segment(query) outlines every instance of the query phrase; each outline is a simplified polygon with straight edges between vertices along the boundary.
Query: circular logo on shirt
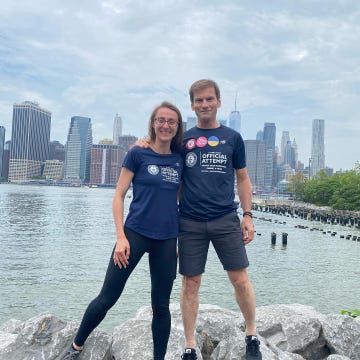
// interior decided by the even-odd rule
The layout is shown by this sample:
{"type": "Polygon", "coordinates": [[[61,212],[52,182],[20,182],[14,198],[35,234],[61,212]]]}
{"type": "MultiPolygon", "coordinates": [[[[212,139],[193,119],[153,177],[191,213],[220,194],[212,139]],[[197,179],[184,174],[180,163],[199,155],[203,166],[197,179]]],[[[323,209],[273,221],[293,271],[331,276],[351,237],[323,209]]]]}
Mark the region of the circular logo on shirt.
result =
{"type": "Polygon", "coordinates": [[[198,138],[196,142],[196,145],[199,147],[203,147],[207,145],[207,141],[206,137],[202,136],[198,138]]]}
{"type": "Polygon", "coordinates": [[[196,164],[197,160],[197,155],[195,153],[191,152],[187,153],[185,161],[187,167],[192,167],[196,164]]]}
{"type": "Polygon", "coordinates": [[[193,149],[196,145],[196,141],[195,139],[191,139],[187,141],[186,145],[186,149],[190,150],[193,149]]]}
{"type": "Polygon", "coordinates": [[[213,147],[217,146],[219,143],[219,139],[215,136],[211,136],[210,138],[209,136],[208,143],[209,145],[213,147]]]}
{"type": "Polygon", "coordinates": [[[156,165],[148,165],[148,170],[149,174],[153,175],[157,175],[159,172],[159,167],[156,165]]]}

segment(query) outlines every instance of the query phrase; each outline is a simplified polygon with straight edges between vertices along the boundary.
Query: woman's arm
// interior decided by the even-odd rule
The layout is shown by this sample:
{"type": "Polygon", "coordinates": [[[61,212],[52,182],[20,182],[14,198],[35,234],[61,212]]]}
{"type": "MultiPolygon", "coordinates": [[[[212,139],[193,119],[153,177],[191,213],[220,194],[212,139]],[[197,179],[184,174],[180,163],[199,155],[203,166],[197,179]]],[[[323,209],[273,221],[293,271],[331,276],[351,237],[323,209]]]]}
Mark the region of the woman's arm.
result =
{"type": "Polygon", "coordinates": [[[132,180],[134,176],[134,173],[125,167],[122,167],[113,200],[112,208],[113,210],[113,216],[116,230],[117,240],[113,258],[115,265],[126,268],[129,262],[130,250],[130,246],[124,232],[124,202],[125,196],[130,186],[132,180]]]}

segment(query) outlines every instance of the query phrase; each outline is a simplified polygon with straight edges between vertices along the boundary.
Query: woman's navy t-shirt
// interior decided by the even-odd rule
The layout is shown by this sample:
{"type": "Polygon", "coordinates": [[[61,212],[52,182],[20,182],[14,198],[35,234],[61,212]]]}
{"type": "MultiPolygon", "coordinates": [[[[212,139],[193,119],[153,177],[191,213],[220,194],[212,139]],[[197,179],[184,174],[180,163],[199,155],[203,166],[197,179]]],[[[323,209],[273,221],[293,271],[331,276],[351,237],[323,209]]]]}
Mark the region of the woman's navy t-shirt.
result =
{"type": "Polygon", "coordinates": [[[178,233],[178,211],[177,196],[183,169],[183,162],[180,154],[159,154],[148,148],[134,147],[127,152],[122,166],[127,168],[135,174],[132,181],[133,187],[133,199],[130,205],[129,212],[124,225],[144,236],[159,240],[177,237],[178,233]]]}

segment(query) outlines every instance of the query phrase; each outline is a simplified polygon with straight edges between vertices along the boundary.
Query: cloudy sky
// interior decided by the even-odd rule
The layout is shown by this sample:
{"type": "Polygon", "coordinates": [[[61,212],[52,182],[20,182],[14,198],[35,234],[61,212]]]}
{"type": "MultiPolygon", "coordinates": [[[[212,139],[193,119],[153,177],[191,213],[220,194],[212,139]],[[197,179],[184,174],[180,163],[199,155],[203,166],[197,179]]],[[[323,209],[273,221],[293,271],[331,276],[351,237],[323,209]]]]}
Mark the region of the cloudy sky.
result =
{"type": "Polygon", "coordinates": [[[359,142],[360,134],[360,2],[353,0],[246,1],[236,0],[213,1],[209,0],[33,0],[2,0],[0,15],[0,124],[6,127],[6,140],[10,139],[13,104],[28,100],[37,102],[52,113],[51,139],[65,143],[70,119],[74,114],[92,118],[94,142],[111,137],[114,116],[118,113],[124,120],[123,132],[141,137],[146,134],[147,121],[154,106],[164,100],[177,103],[185,118],[192,115],[188,98],[188,89],[192,82],[201,78],[211,78],[218,82],[222,91],[222,106],[218,114],[220,118],[227,118],[234,107],[235,98],[237,93],[237,108],[242,114],[242,134],[245,139],[254,139],[257,131],[263,128],[265,122],[276,122],[278,146],[283,131],[287,130],[298,145],[299,159],[307,164],[311,151],[312,118],[325,119],[325,147],[326,165],[336,169],[351,169],[360,158],[359,142]]]}

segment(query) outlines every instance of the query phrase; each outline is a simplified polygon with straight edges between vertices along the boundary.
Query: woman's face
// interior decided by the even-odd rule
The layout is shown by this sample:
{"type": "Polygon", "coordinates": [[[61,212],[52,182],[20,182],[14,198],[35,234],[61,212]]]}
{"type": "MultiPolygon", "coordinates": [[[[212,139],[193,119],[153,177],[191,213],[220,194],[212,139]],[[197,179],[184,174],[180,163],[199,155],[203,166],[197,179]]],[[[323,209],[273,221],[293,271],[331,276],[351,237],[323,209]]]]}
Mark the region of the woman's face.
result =
{"type": "Polygon", "coordinates": [[[155,132],[156,140],[164,142],[170,142],[175,136],[177,132],[178,128],[178,123],[179,121],[177,113],[173,110],[164,107],[157,110],[153,124],[153,128],[155,132]]]}

